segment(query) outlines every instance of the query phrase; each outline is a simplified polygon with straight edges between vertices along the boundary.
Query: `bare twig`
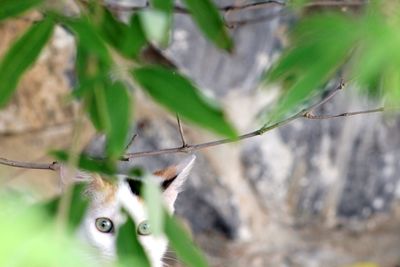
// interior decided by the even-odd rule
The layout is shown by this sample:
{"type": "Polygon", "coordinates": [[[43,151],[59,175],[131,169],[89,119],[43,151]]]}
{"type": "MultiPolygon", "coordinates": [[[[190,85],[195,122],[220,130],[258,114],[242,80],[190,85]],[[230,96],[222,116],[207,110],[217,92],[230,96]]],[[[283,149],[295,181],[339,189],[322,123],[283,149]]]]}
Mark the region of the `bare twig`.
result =
{"type": "Polygon", "coordinates": [[[134,134],[127,145],[125,150],[128,150],[132,145],[134,141],[138,135],[139,134],[134,134]]]}
{"type": "MultiPolygon", "coordinates": [[[[274,7],[274,6],[287,7],[289,4],[283,1],[273,0],[266,0],[253,3],[250,3],[239,5],[236,4],[232,5],[221,6],[217,7],[218,10],[226,14],[232,11],[241,11],[249,9],[260,9],[274,7]]],[[[225,21],[225,23],[228,28],[232,28],[268,21],[278,17],[284,16],[291,13],[285,9],[281,9],[273,13],[253,18],[239,20],[225,21]]],[[[351,0],[349,1],[314,1],[307,4],[303,7],[353,7],[362,6],[368,3],[364,0],[351,0]]],[[[119,3],[105,3],[104,5],[109,9],[114,11],[131,12],[143,10],[148,9],[150,6],[147,1],[145,5],[141,6],[124,5],[119,3]]],[[[182,6],[174,6],[173,11],[178,14],[191,14],[190,10],[182,6]]]]}
{"type": "Polygon", "coordinates": [[[364,114],[375,113],[382,112],[386,109],[383,107],[382,107],[374,109],[361,111],[351,112],[347,112],[335,115],[315,115],[311,113],[304,114],[304,117],[308,119],[320,120],[325,119],[330,119],[342,117],[346,117],[364,114]]]}
{"type": "Polygon", "coordinates": [[[178,127],[182,143],[182,147],[186,147],[187,145],[187,143],[186,143],[183,130],[180,119],[178,114],[176,115],[178,127]]]}
{"type": "Polygon", "coordinates": [[[48,170],[58,170],[60,166],[59,163],[55,162],[49,163],[42,163],[24,162],[11,160],[3,158],[0,158],[0,164],[12,167],[29,169],[48,170]]]}
{"type": "MultiPolygon", "coordinates": [[[[265,1],[261,1],[261,2],[239,5],[229,5],[225,6],[217,7],[217,9],[224,12],[231,11],[239,10],[243,10],[251,8],[262,8],[273,5],[283,6],[287,5],[281,1],[273,0],[267,0],[265,1]]],[[[149,8],[149,5],[137,6],[127,5],[123,5],[115,3],[108,3],[104,5],[110,9],[116,11],[138,11],[143,10],[149,8]]],[[[190,14],[190,12],[187,8],[180,6],[174,6],[173,9],[175,13],[184,14],[190,14]]]]}
{"type": "MultiPolygon", "coordinates": [[[[238,142],[242,140],[262,135],[267,132],[285,125],[297,119],[303,118],[305,119],[320,120],[354,116],[364,114],[382,112],[386,109],[383,107],[368,110],[353,112],[348,112],[335,115],[316,115],[312,114],[313,110],[322,105],[334,97],[338,91],[342,90],[344,84],[342,80],[339,85],[331,92],[317,103],[301,111],[290,117],[271,125],[265,125],[259,129],[239,136],[235,139],[224,139],[212,141],[204,143],[189,145],[187,144],[183,146],[149,151],[144,151],[124,154],[126,155],[121,160],[127,161],[133,158],[152,156],[165,154],[182,153],[188,153],[199,150],[224,144],[238,142]]],[[[2,158],[0,158],[0,164],[14,167],[34,169],[55,170],[59,170],[59,163],[55,162],[49,164],[41,163],[35,163],[14,161],[2,158]]],[[[182,141],[184,141],[183,132],[181,132],[182,141]]]]}
{"type": "Polygon", "coordinates": [[[323,105],[329,101],[336,96],[336,94],[344,88],[345,84],[344,80],[342,79],[340,79],[339,85],[333,90],[326,95],[322,100],[311,106],[307,109],[307,113],[312,111],[323,105]]]}
{"type": "MultiPolygon", "coordinates": [[[[287,6],[286,2],[275,0],[267,0],[254,3],[250,3],[239,5],[232,5],[220,6],[216,8],[223,12],[243,10],[250,9],[256,9],[267,8],[273,6],[287,6]]],[[[366,4],[366,1],[360,0],[354,0],[352,1],[316,1],[309,3],[304,6],[309,7],[332,7],[355,6],[360,6],[366,4]]],[[[124,5],[117,3],[108,3],[104,5],[111,10],[120,11],[138,11],[150,8],[148,4],[141,6],[124,5]]],[[[174,6],[173,9],[175,13],[186,14],[190,14],[190,12],[187,8],[180,6],[174,6]]]]}

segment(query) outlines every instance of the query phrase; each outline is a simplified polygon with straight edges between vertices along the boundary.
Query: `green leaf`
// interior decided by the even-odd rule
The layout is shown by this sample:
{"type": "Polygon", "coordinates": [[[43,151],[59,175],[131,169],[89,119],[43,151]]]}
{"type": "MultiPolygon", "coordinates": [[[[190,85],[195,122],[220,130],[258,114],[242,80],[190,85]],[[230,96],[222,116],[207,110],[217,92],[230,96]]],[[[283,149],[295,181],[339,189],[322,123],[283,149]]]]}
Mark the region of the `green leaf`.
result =
{"type": "Polygon", "coordinates": [[[117,236],[117,253],[119,261],[123,266],[130,266],[151,267],[150,263],[145,252],[138,239],[135,223],[129,218],[126,223],[121,226],[118,231],[117,236]]]}
{"type": "Polygon", "coordinates": [[[106,80],[102,80],[102,82],[96,83],[92,90],[87,93],[87,100],[88,110],[92,121],[97,129],[105,133],[107,138],[106,147],[106,151],[108,156],[113,159],[117,159],[124,152],[131,119],[131,100],[130,95],[124,85],[120,82],[115,82],[111,84],[106,80]]]}
{"type": "Polygon", "coordinates": [[[36,205],[33,207],[22,201],[16,201],[2,194],[0,194],[0,233],[2,242],[0,242],[0,266],[56,266],[60,267],[81,266],[98,266],[98,262],[90,249],[84,246],[75,238],[77,234],[72,234],[67,231],[55,231],[54,217],[50,218],[43,209],[36,205]]]}
{"type": "Polygon", "coordinates": [[[293,0],[289,2],[289,7],[297,8],[301,8],[303,7],[311,1],[309,0],[293,0]]]}
{"type": "MultiPolygon", "coordinates": [[[[115,166],[111,163],[110,162],[105,160],[93,159],[84,154],[79,155],[78,167],[79,169],[86,170],[90,172],[102,173],[107,175],[111,175],[115,174],[116,170],[115,166]]],[[[65,151],[60,150],[56,151],[53,151],[49,153],[58,160],[62,162],[68,162],[69,158],[69,154],[65,151]]]]}
{"type": "Polygon", "coordinates": [[[84,46],[79,41],[77,48],[77,53],[76,68],[78,76],[78,87],[74,89],[73,95],[79,99],[83,98],[85,102],[85,107],[89,114],[91,121],[98,131],[102,131],[108,128],[103,121],[99,114],[104,110],[105,102],[104,91],[110,71],[110,65],[84,46]],[[100,104],[100,100],[102,100],[100,104]]]}
{"type": "Polygon", "coordinates": [[[228,51],[232,51],[233,47],[233,42],[229,35],[223,22],[222,18],[214,4],[211,0],[184,0],[192,16],[206,37],[215,44],[218,48],[224,49],[228,51]]]}
{"type": "Polygon", "coordinates": [[[89,114],[91,121],[98,131],[105,133],[107,138],[106,147],[107,156],[112,160],[116,160],[121,156],[125,149],[126,142],[131,120],[132,106],[131,95],[122,83],[118,81],[112,82],[109,77],[109,65],[83,46],[78,45],[77,67],[79,80],[80,85],[75,92],[76,96],[84,98],[86,110],[89,114]]]}
{"type": "Polygon", "coordinates": [[[178,73],[170,70],[159,67],[143,67],[132,70],[133,77],[141,86],[147,92],[157,101],[172,111],[189,120],[199,125],[231,138],[235,138],[236,134],[235,130],[226,120],[222,111],[212,103],[187,79],[178,73]]]}
{"type": "Polygon", "coordinates": [[[50,37],[52,33],[54,25],[54,21],[51,17],[47,17],[30,27],[12,46],[7,52],[0,63],[0,107],[4,106],[10,98],[17,86],[19,80],[23,74],[35,61],[39,55],[42,49],[50,37]]]}
{"type": "Polygon", "coordinates": [[[122,155],[125,150],[127,138],[128,137],[131,120],[132,105],[131,96],[128,91],[125,87],[121,82],[113,82],[105,91],[106,104],[107,112],[108,119],[110,123],[110,128],[106,129],[107,141],[107,145],[106,147],[108,155],[113,158],[117,158],[122,155]]]}
{"type": "Polygon", "coordinates": [[[10,17],[13,17],[22,13],[42,3],[44,1],[42,0],[1,0],[0,3],[0,21],[10,17]]]}
{"type": "Polygon", "coordinates": [[[155,9],[161,10],[167,13],[172,13],[173,9],[174,0],[152,0],[150,1],[152,5],[155,9]]]}
{"type": "Polygon", "coordinates": [[[139,16],[143,30],[148,40],[161,45],[165,46],[168,44],[169,34],[169,29],[171,24],[170,17],[165,13],[161,11],[155,10],[146,10],[139,13],[139,16]]]}
{"type": "Polygon", "coordinates": [[[56,197],[49,200],[39,203],[36,204],[31,208],[34,209],[44,210],[50,217],[55,218],[58,208],[60,201],[60,197],[56,197]]]}
{"type": "Polygon", "coordinates": [[[68,221],[68,222],[70,229],[74,230],[81,224],[82,220],[83,217],[87,209],[89,203],[88,199],[84,196],[85,186],[82,182],[77,184],[72,185],[72,194],[69,212],[68,221]]]}
{"type": "MultiPolygon", "coordinates": [[[[74,32],[78,40],[78,45],[84,49],[94,57],[96,57],[98,61],[107,66],[112,64],[112,60],[105,43],[102,38],[100,34],[89,18],[84,16],[77,18],[70,18],[61,16],[57,16],[59,20],[74,32]]],[[[89,70],[88,68],[89,73],[95,67],[88,64],[89,70]]]]}
{"type": "Polygon", "coordinates": [[[170,244],[179,257],[187,266],[194,267],[204,267],[208,266],[207,262],[205,258],[202,254],[200,250],[194,245],[183,228],[176,220],[176,219],[170,216],[166,216],[165,232],[170,242],[170,244]]]}
{"type": "Polygon", "coordinates": [[[396,81],[397,72],[393,70],[400,68],[400,55],[398,48],[400,45],[400,36],[397,25],[388,24],[385,18],[374,13],[371,13],[362,20],[362,36],[357,50],[351,62],[351,71],[355,81],[362,89],[367,90],[369,96],[378,97],[383,97],[397,106],[395,102],[400,100],[396,93],[400,91],[396,81]]]}
{"type": "Polygon", "coordinates": [[[332,76],[348,57],[349,53],[355,46],[360,35],[357,24],[349,18],[342,16],[330,14],[331,15],[317,16],[305,19],[298,25],[294,32],[292,48],[285,54],[269,72],[267,78],[270,81],[280,81],[285,89],[277,105],[273,110],[270,121],[275,122],[282,119],[288,112],[292,112],[317,94],[319,90],[332,76]]]}
{"type": "Polygon", "coordinates": [[[151,226],[152,232],[155,236],[159,236],[163,233],[164,219],[164,212],[162,202],[162,195],[159,184],[155,180],[153,176],[148,176],[144,179],[143,196],[147,207],[149,218],[149,222],[151,226]]]}
{"type": "MultiPolygon", "coordinates": [[[[160,41],[159,43],[163,46],[167,46],[169,42],[171,33],[171,28],[173,17],[173,7],[174,1],[172,0],[151,0],[151,4],[154,8],[155,10],[160,11],[164,14],[165,18],[166,24],[163,28],[165,28],[164,32],[161,36],[160,41]]],[[[161,28],[163,27],[158,27],[161,28]]]]}
{"type": "MultiPolygon", "coordinates": [[[[68,226],[70,230],[75,230],[80,224],[89,204],[88,199],[84,195],[85,190],[85,186],[83,183],[73,184],[72,188],[71,201],[69,206],[68,219],[68,226]]],[[[50,215],[53,219],[57,214],[60,203],[60,196],[52,199],[45,202],[34,205],[33,209],[37,209],[46,211],[48,215],[50,215]]]]}
{"type": "Polygon", "coordinates": [[[102,23],[100,24],[99,31],[101,31],[103,38],[111,45],[120,53],[125,57],[134,59],[137,58],[141,50],[146,44],[147,42],[138,17],[138,14],[134,14],[131,18],[129,25],[121,22],[114,18],[110,11],[104,8],[104,13],[102,23]]]}

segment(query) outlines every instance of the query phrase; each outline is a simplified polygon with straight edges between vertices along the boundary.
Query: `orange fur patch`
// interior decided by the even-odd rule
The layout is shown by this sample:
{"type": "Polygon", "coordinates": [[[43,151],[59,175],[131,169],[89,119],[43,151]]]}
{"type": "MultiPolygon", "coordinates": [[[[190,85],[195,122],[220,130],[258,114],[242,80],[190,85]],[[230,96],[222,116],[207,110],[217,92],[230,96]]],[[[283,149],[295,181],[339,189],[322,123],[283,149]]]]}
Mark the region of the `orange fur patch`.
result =
{"type": "Polygon", "coordinates": [[[103,201],[104,203],[108,203],[114,201],[115,201],[117,189],[117,185],[103,178],[100,175],[96,174],[93,176],[93,180],[92,180],[88,189],[89,193],[99,194],[104,196],[103,201]]]}
{"type": "Polygon", "coordinates": [[[168,180],[174,178],[177,174],[177,170],[175,166],[171,166],[162,170],[157,171],[153,173],[156,176],[162,177],[163,179],[168,180]]]}

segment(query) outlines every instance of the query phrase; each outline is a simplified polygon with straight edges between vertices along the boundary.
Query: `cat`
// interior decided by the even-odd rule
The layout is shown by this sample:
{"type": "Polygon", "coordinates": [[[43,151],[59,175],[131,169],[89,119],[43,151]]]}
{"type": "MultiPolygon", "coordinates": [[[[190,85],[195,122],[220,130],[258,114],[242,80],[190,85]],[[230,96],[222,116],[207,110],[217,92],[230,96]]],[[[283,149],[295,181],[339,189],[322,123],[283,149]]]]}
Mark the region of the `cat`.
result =
{"type": "MultiPolygon", "coordinates": [[[[141,182],[137,180],[129,179],[125,176],[119,175],[116,184],[103,179],[98,175],[95,174],[85,177],[88,182],[86,193],[89,199],[89,206],[78,229],[78,234],[79,238],[97,250],[103,260],[110,262],[116,260],[116,234],[120,225],[124,223],[125,217],[121,211],[122,206],[126,210],[127,214],[133,219],[137,226],[138,238],[147,254],[152,267],[159,267],[163,266],[162,259],[167,249],[168,242],[166,238],[162,236],[154,236],[150,233],[144,203],[139,194],[141,182]]],[[[156,172],[152,174],[159,179],[164,204],[170,214],[174,213],[174,203],[195,161],[195,156],[190,156],[177,164],[156,172]]]]}

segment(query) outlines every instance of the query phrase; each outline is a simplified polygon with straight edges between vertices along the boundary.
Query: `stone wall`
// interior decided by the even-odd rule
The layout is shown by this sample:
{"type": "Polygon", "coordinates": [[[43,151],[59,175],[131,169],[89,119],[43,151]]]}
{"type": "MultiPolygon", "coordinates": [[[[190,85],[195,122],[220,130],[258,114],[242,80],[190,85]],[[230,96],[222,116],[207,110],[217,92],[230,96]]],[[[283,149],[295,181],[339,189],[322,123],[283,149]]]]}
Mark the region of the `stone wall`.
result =
{"type": "MultiPolygon", "coordinates": [[[[197,162],[184,191],[177,200],[177,214],[190,225],[196,239],[206,252],[213,266],[237,266],[312,267],[317,266],[336,267],[362,261],[373,261],[385,267],[394,267],[400,263],[400,225],[399,208],[400,188],[398,183],[400,176],[400,117],[393,115],[374,114],[349,118],[321,121],[299,120],[261,136],[236,144],[220,146],[197,152],[197,162]]],[[[257,82],[265,67],[270,65],[283,45],[285,37],[282,33],[288,24],[275,20],[232,29],[236,44],[235,54],[228,55],[217,50],[204,39],[186,15],[177,15],[172,45],[165,52],[177,62],[184,72],[221,101],[240,132],[244,133],[258,128],[257,114],[274,99],[275,88],[257,88],[257,82]]],[[[167,114],[144,95],[136,90],[136,131],[140,134],[130,151],[136,151],[177,146],[180,142],[174,117],[167,114]]],[[[334,99],[322,107],[318,112],[329,114],[369,108],[375,105],[358,95],[354,88],[347,88],[334,99]]],[[[25,119],[26,126],[5,127],[6,116],[19,118],[16,113],[11,113],[18,100],[24,97],[21,89],[8,109],[0,113],[0,124],[3,133],[24,131],[28,129],[47,128],[60,117],[70,118],[69,111],[58,110],[53,118],[38,119],[35,123],[29,119],[25,119]]],[[[37,74],[27,78],[27,90],[38,90],[29,79],[43,81],[40,76],[45,77],[52,84],[59,79],[66,79],[59,84],[67,86],[69,64],[56,64],[57,68],[49,68],[45,59],[53,60],[53,56],[47,56],[51,48],[47,49],[39,61],[47,71],[51,69],[54,73],[37,74]]],[[[186,155],[162,155],[164,156],[137,159],[133,163],[154,170],[176,162],[186,155]]],[[[185,135],[190,143],[197,143],[212,140],[217,137],[184,122],[185,135]]],[[[31,141],[3,150],[10,142],[2,135],[0,143],[2,155],[13,155],[11,150],[22,152],[31,141]]],[[[260,10],[249,10],[240,14],[230,14],[230,19],[263,15],[260,10]]],[[[45,147],[61,144],[45,142],[41,145],[36,141],[36,151],[45,151],[45,147]]],[[[43,95],[54,97],[58,94],[52,86],[47,86],[43,95]]],[[[39,111],[48,104],[32,107],[31,112],[39,111]]],[[[100,152],[98,141],[91,149],[100,152]]],[[[224,4],[231,1],[219,1],[224,4]]]]}

